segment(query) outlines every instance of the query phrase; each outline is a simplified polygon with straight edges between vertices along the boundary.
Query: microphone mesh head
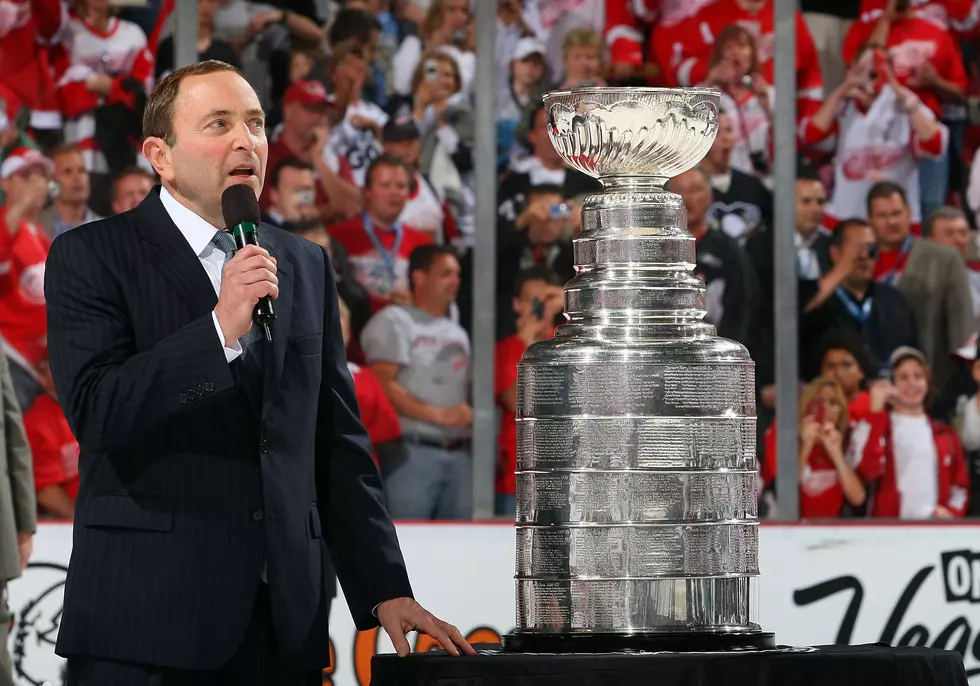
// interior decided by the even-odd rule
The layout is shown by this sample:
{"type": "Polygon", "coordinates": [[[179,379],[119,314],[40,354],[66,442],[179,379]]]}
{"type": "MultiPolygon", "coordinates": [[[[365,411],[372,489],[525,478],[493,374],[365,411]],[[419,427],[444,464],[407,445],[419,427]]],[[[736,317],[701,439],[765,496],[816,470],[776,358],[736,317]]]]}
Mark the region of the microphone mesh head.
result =
{"type": "Polygon", "coordinates": [[[227,228],[231,228],[238,224],[248,222],[256,225],[260,223],[261,215],[258,201],[252,187],[247,184],[234,184],[226,189],[222,194],[221,203],[223,218],[227,228]]]}

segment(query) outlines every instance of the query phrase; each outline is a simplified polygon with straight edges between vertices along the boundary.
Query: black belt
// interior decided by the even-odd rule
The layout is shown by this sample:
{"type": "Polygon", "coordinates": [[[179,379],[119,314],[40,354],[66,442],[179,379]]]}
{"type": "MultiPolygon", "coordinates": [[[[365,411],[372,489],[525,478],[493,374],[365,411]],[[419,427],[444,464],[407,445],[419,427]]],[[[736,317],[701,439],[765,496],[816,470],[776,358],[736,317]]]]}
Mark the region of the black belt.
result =
{"type": "Polygon", "coordinates": [[[410,444],[441,449],[446,451],[467,450],[471,447],[472,442],[472,438],[467,438],[443,440],[410,435],[403,436],[404,441],[410,444]]]}

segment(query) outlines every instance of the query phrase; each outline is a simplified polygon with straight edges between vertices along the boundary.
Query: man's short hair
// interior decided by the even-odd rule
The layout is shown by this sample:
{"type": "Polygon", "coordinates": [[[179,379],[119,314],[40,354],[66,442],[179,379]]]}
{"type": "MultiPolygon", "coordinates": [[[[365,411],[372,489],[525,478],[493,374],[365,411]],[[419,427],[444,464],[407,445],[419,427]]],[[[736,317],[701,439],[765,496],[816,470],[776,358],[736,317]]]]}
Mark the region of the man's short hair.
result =
{"type": "Polygon", "coordinates": [[[156,177],[145,169],[136,165],[132,165],[125,168],[113,179],[112,186],[112,198],[115,199],[118,194],[118,189],[120,184],[123,179],[133,176],[139,176],[148,179],[153,184],[157,183],[156,177]]]}
{"type": "Polygon", "coordinates": [[[348,40],[335,45],[327,61],[327,73],[332,74],[335,69],[342,64],[347,57],[352,55],[361,59],[366,59],[364,52],[363,44],[355,40],[348,40]]]}
{"type": "Polygon", "coordinates": [[[824,359],[830,350],[843,350],[849,353],[856,361],[865,376],[869,377],[874,371],[868,354],[865,349],[860,335],[847,329],[831,328],[818,339],[809,362],[810,366],[809,370],[812,375],[819,375],[824,359]]]}
{"type": "Polygon", "coordinates": [[[408,269],[410,290],[414,290],[414,283],[413,276],[416,271],[421,271],[428,272],[437,259],[441,256],[451,256],[458,259],[456,251],[451,246],[435,244],[427,244],[415,248],[410,255],[408,269]]]}
{"type": "Polygon", "coordinates": [[[328,33],[327,38],[330,46],[336,46],[346,41],[355,41],[366,45],[371,42],[373,31],[381,31],[381,25],[376,16],[365,10],[360,9],[344,8],[338,12],[328,33]]]}
{"type": "Polygon", "coordinates": [[[514,297],[519,297],[525,285],[530,282],[541,281],[550,286],[563,286],[564,282],[560,276],[552,269],[541,265],[535,265],[521,271],[517,276],[514,283],[513,293],[514,297]]]}
{"type": "Polygon", "coordinates": [[[922,224],[922,233],[923,237],[929,237],[933,234],[935,222],[942,220],[966,220],[966,214],[961,210],[951,206],[941,206],[931,213],[922,224]]]}
{"type": "Polygon", "coordinates": [[[383,153],[369,164],[365,176],[364,188],[366,189],[371,186],[375,170],[381,167],[395,167],[403,169],[408,176],[410,183],[414,175],[414,173],[407,163],[404,162],[400,157],[387,153],[383,153]]]}
{"type": "Polygon", "coordinates": [[[72,144],[59,144],[52,149],[48,155],[49,159],[53,160],[57,157],[65,155],[82,155],[82,151],[76,146],[72,144]]]}
{"type": "Polygon", "coordinates": [[[292,233],[303,234],[322,231],[326,229],[321,220],[317,218],[313,218],[291,222],[286,222],[282,228],[292,233]]]}
{"type": "Polygon", "coordinates": [[[289,168],[305,171],[313,172],[314,168],[311,164],[295,157],[286,157],[277,163],[273,169],[270,176],[269,183],[272,188],[277,188],[283,170],[289,168]]]}
{"type": "Polygon", "coordinates": [[[174,112],[181,82],[188,77],[198,76],[227,71],[239,73],[233,65],[217,60],[207,60],[176,69],[160,81],[152,91],[146,103],[143,115],[143,138],[153,137],[161,138],[172,148],[176,143],[174,128],[174,112]]]}
{"type": "Polygon", "coordinates": [[[869,223],[863,219],[857,218],[848,218],[837,223],[830,237],[830,241],[829,245],[832,247],[840,247],[844,241],[848,230],[855,227],[866,228],[870,227],[869,223]]]}
{"type": "Polygon", "coordinates": [[[811,164],[802,163],[798,165],[796,181],[818,182],[823,183],[823,181],[818,170],[811,164]]]}
{"type": "Polygon", "coordinates": [[[896,194],[899,195],[904,205],[908,207],[907,195],[903,186],[893,181],[879,181],[872,186],[867,195],[867,211],[870,216],[873,201],[879,199],[886,199],[896,194]]]}

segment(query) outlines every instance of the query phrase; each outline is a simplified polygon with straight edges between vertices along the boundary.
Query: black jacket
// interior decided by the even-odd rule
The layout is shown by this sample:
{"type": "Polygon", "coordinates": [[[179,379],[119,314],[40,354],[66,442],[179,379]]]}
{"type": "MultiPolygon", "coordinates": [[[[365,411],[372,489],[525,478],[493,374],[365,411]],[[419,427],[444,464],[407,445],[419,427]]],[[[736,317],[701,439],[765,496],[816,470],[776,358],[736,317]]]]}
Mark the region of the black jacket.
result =
{"type": "Polygon", "coordinates": [[[386,599],[412,594],[358,407],[343,350],[332,269],[323,249],[297,236],[263,225],[259,240],[278,260],[279,289],[272,343],[258,342],[264,373],[244,356],[228,364],[211,317],[217,298],[203,267],[164,209],[157,188],[135,210],[67,232],[53,242],[46,268],[49,355],[58,395],[80,446],[80,486],[57,652],[195,670],[214,670],[231,658],[249,623],[264,561],[277,641],[284,658],[307,670],[328,664],[326,552],[328,548],[356,624],[361,630],[378,625],[372,609],[386,599]]]}

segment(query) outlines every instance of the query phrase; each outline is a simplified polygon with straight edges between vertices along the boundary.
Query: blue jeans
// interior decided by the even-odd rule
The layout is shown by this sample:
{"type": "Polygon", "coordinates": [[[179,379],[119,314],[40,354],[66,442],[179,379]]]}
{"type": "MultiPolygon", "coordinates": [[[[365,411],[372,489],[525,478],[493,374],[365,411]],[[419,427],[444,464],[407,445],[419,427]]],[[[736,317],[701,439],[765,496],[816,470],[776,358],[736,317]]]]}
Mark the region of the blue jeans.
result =
{"type": "Polygon", "coordinates": [[[404,453],[398,463],[385,470],[383,479],[388,510],[392,518],[398,520],[472,520],[472,460],[469,452],[460,450],[450,451],[435,447],[406,443],[404,447],[404,453]]]}

